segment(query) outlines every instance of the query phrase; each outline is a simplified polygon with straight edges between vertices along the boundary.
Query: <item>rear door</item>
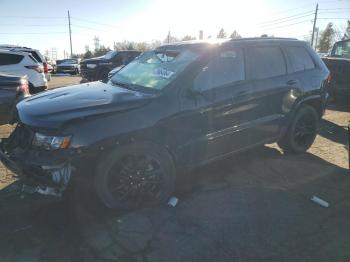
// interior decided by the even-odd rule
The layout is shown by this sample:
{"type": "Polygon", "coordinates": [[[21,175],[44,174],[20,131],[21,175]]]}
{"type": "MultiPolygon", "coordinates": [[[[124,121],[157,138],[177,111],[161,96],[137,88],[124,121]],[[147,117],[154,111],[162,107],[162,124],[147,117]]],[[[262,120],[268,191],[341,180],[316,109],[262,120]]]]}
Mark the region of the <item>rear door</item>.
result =
{"type": "Polygon", "coordinates": [[[252,84],[248,99],[250,107],[245,113],[245,123],[241,130],[245,129],[245,134],[244,139],[251,145],[266,142],[273,140],[279,136],[284,120],[285,113],[283,106],[283,100],[293,86],[299,84],[289,80],[287,73],[287,69],[286,60],[280,46],[269,44],[263,45],[259,45],[246,47],[247,59],[247,65],[248,77],[252,84]]]}
{"type": "Polygon", "coordinates": [[[315,63],[306,48],[300,45],[288,45],[283,47],[284,52],[285,52],[288,59],[288,65],[289,81],[295,81],[294,87],[295,91],[300,94],[309,90],[319,89],[320,85],[320,80],[324,79],[320,75],[320,69],[316,68],[315,63]]]}

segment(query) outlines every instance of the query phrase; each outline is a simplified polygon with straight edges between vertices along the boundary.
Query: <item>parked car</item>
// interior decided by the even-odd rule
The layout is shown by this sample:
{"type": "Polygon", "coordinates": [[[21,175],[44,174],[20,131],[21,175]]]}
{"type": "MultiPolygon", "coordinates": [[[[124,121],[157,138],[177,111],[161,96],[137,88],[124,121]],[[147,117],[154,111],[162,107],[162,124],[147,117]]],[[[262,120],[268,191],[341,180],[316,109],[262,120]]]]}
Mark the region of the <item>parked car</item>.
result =
{"type": "Polygon", "coordinates": [[[56,63],[56,67],[55,72],[58,73],[66,73],[78,75],[80,71],[79,59],[65,59],[61,60],[57,60],[56,63]]]}
{"type": "Polygon", "coordinates": [[[14,122],[16,114],[16,108],[15,106],[18,102],[27,97],[30,96],[29,91],[29,87],[28,82],[26,77],[21,76],[17,76],[5,74],[0,73],[0,125],[14,122]]]}
{"type": "Polygon", "coordinates": [[[9,45],[0,45],[0,48],[3,49],[7,49],[14,52],[26,52],[31,54],[43,67],[43,71],[48,82],[49,81],[51,80],[51,75],[48,69],[48,64],[45,57],[41,54],[39,50],[34,49],[26,47],[17,46],[9,45]]]}
{"type": "Polygon", "coordinates": [[[330,95],[337,100],[350,101],[350,39],[341,41],[335,43],[329,56],[323,58],[323,60],[330,71],[331,72],[329,84],[327,89],[330,95]]]}
{"type": "Polygon", "coordinates": [[[37,180],[39,184],[49,190],[63,193],[68,184],[83,187],[85,182],[87,191],[92,184],[102,202],[110,208],[130,208],[157,204],[167,200],[174,192],[176,181],[189,172],[184,171],[265,143],[277,142],[284,151],[299,153],[305,152],[312,144],[316,136],[317,125],[324,112],[325,94],[324,88],[329,72],[323,62],[307,43],[292,39],[268,38],[253,38],[222,41],[217,43],[187,42],[162,46],[154,50],[145,52],[114,75],[108,83],[95,82],[52,90],[20,102],[17,106],[19,118],[19,123],[9,139],[3,139],[0,148],[1,160],[9,169],[37,180]]]}
{"type": "Polygon", "coordinates": [[[108,73],[113,69],[120,66],[125,65],[131,62],[135,57],[139,56],[141,52],[137,51],[111,51],[101,57],[94,58],[82,60],[80,63],[81,76],[89,81],[94,81],[101,80],[107,83],[108,77],[108,73]]]}
{"type": "Polygon", "coordinates": [[[29,89],[31,94],[37,93],[47,89],[47,81],[43,72],[43,67],[32,55],[27,52],[11,51],[4,49],[0,49],[0,72],[8,73],[8,74],[20,76],[26,75],[28,79],[29,83],[29,89]]]}

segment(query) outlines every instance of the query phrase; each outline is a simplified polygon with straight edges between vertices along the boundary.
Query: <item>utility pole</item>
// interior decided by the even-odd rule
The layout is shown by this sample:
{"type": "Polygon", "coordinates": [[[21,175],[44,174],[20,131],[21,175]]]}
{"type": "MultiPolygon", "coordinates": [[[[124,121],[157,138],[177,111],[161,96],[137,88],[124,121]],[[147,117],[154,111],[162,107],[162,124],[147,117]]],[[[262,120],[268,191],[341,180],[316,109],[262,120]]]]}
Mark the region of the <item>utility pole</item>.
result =
{"type": "Polygon", "coordinates": [[[319,32],[319,28],[317,26],[316,30],[316,34],[315,45],[315,51],[317,49],[317,45],[319,32]]]}
{"type": "Polygon", "coordinates": [[[170,31],[168,32],[167,43],[170,43],[170,31]]]}
{"type": "Polygon", "coordinates": [[[95,36],[93,39],[94,43],[95,51],[99,49],[100,47],[100,40],[98,36],[95,36]]]}
{"type": "Polygon", "coordinates": [[[200,30],[199,33],[199,40],[203,40],[203,30],[200,30]]]}
{"type": "Polygon", "coordinates": [[[318,9],[318,2],[316,5],[315,15],[313,23],[312,37],[311,40],[311,47],[313,47],[314,39],[315,30],[317,17],[318,9]]]}
{"type": "Polygon", "coordinates": [[[70,13],[68,9],[68,17],[69,29],[70,43],[70,56],[72,57],[73,54],[72,49],[72,43],[71,30],[71,26],[70,13]]]}

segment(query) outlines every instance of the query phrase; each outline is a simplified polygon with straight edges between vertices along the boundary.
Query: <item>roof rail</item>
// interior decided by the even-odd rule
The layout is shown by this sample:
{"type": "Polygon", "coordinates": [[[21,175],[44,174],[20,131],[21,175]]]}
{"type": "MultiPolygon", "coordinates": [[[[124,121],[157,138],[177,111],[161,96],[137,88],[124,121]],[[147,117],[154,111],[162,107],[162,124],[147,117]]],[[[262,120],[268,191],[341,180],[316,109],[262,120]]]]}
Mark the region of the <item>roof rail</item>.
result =
{"type": "Polygon", "coordinates": [[[247,40],[299,40],[295,38],[291,38],[277,37],[250,37],[248,38],[242,38],[234,39],[230,39],[230,41],[234,41],[247,40]]]}

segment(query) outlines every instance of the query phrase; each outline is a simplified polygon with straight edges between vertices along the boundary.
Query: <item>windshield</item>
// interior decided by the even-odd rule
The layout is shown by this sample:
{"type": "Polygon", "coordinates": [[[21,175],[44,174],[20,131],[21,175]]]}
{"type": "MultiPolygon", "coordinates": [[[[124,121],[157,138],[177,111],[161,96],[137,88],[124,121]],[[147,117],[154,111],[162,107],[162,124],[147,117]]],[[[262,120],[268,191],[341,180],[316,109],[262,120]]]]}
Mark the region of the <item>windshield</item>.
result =
{"type": "Polygon", "coordinates": [[[332,51],[332,56],[337,57],[347,58],[350,59],[350,41],[343,41],[345,42],[341,42],[335,43],[335,44],[332,51]]]}
{"type": "Polygon", "coordinates": [[[116,55],[118,53],[115,51],[110,51],[108,52],[102,57],[108,60],[109,59],[110,59],[116,55]]]}
{"type": "Polygon", "coordinates": [[[111,81],[115,84],[121,83],[126,84],[140,86],[157,90],[161,90],[166,86],[174,79],[191,63],[197,59],[198,55],[192,51],[188,50],[152,50],[144,53],[132,62],[119,71],[118,74],[114,75],[111,81]]]}

